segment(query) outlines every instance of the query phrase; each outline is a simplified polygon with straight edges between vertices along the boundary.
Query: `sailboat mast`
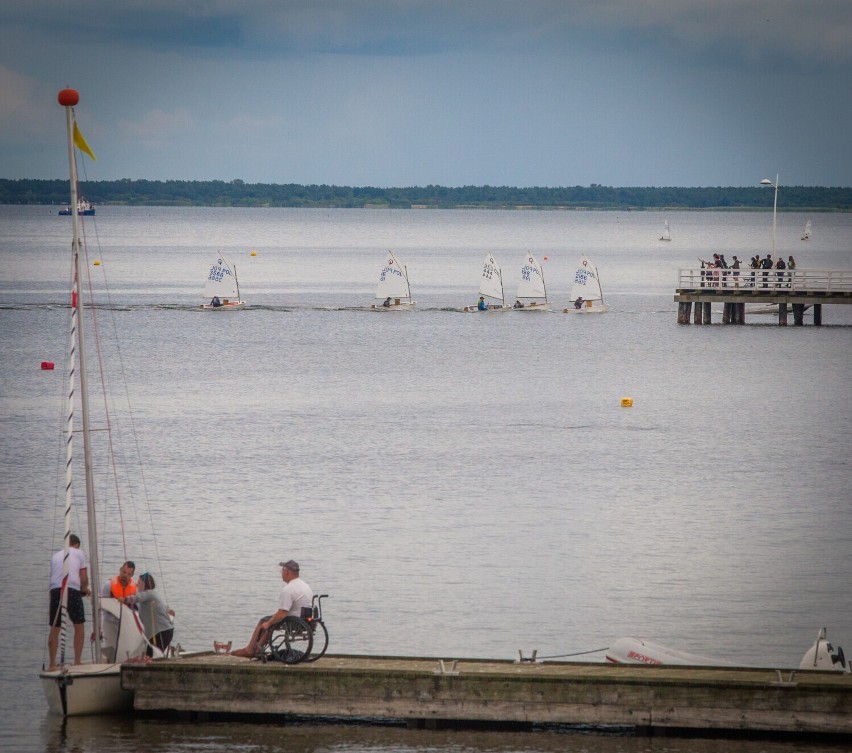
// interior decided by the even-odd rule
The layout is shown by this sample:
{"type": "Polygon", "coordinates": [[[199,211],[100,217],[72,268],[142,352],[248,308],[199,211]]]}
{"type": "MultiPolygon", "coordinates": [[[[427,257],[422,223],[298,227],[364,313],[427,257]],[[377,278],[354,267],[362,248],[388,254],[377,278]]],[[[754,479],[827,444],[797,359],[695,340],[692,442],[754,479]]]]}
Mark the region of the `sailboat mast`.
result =
{"type": "Polygon", "coordinates": [[[60,95],[60,102],[65,104],[68,140],[69,169],[73,235],[72,236],[72,250],[74,261],[74,293],[71,304],[77,307],[77,340],[80,377],[81,411],[83,431],[85,484],[89,547],[93,620],[95,624],[94,635],[94,648],[96,660],[100,660],[101,649],[98,625],[99,615],[99,593],[100,585],[97,530],[95,506],[88,392],[87,364],[85,344],[84,304],[80,289],[82,282],[81,242],[80,244],[76,163],[74,149],[74,122],[73,107],[80,98],[75,91],[75,96],[69,99],[71,103],[66,105],[60,95]]]}
{"type": "Polygon", "coordinates": [[[241,299],[240,297],[239,284],[237,272],[236,265],[234,265],[234,276],[236,285],[237,293],[237,301],[238,303],[241,299]]]}

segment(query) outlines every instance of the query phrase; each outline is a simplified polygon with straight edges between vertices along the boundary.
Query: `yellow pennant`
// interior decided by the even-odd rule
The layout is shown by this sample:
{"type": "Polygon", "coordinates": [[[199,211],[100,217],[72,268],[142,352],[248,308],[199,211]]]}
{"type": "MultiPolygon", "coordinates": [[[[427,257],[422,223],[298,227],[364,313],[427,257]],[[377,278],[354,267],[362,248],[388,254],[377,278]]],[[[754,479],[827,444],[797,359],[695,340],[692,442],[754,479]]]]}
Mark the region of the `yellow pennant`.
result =
{"type": "Polygon", "coordinates": [[[78,128],[75,121],[73,131],[73,139],[75,144],[80,151],[86,153],[95,161],[96,157],[78,128]]]}

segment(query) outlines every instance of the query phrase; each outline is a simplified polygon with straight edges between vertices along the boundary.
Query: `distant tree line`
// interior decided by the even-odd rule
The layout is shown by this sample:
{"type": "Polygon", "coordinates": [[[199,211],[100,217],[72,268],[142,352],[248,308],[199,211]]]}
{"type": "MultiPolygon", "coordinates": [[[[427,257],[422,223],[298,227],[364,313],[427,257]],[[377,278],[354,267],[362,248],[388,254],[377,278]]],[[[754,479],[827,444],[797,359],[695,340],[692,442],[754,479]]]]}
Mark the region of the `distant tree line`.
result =
{"type": "MultiPolygon", "coordinates": [[[[570,187],[436,186],[388,188],[317,185],[246,183],[242,180],[222,181],[156,181],[123,179],[112,181],[87,181],[80,186],[81,194],[94,204],[179,206],[390,208],[598,209],[640,210],[649,209],[771,209],[774,190],[766,187],[610,187],[597,184],[570,187]]],[[[852,187],[780,186],[778,211],[800,210],[852,211],[852,187]]],[[[42,204],[67,205],[69,196],[67,180],[0,179],[0,204],[42,204]]]]}

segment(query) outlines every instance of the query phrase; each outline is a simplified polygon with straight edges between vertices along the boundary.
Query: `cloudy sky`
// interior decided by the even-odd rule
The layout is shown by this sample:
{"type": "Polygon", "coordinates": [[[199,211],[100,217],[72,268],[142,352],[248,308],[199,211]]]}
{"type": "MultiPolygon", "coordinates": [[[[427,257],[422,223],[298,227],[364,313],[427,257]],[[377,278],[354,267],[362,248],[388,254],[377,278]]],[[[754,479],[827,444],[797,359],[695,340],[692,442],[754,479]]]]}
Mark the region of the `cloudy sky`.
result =
{"type": "Polygon", "coordinates": [[[0,11],[0,178],[56,178],[65,175],[64,119],[55,94],[67,84],[81,91],[77,120],[99,160],[85,164],[89,179],[240,179],[250,182],[391,186],[427,185],[496,185],[741,186],[778,174],[787,185],[852,185],[852,2],[848,0],[26,0],[0,11]]]}

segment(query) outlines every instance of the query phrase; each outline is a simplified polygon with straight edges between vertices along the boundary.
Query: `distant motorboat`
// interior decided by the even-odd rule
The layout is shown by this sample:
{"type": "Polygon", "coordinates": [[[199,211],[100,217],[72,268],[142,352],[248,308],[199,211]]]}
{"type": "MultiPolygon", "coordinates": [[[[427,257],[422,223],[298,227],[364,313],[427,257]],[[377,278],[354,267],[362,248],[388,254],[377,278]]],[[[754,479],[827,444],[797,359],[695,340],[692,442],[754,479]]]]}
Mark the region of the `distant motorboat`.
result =
{"type": "MultiPolygon", "coordinates": [[[[87,200],[81,197],[77,203],[77,214],[80,216],[95,216],[95,207],[87,200]]],[[[66,208],[59,210],[58,214],[61,216],[68,216],[73,214],[72,207],[68,206],[66,208]]]]}

